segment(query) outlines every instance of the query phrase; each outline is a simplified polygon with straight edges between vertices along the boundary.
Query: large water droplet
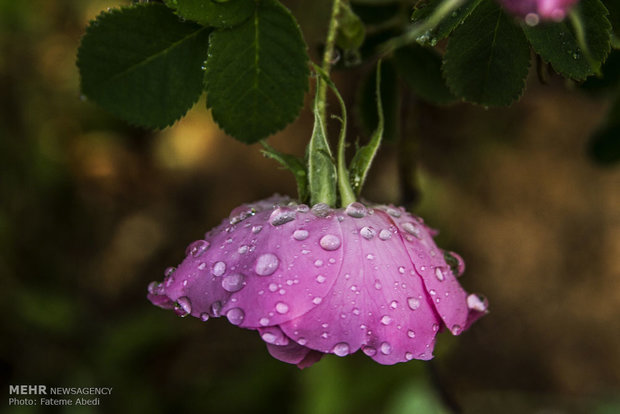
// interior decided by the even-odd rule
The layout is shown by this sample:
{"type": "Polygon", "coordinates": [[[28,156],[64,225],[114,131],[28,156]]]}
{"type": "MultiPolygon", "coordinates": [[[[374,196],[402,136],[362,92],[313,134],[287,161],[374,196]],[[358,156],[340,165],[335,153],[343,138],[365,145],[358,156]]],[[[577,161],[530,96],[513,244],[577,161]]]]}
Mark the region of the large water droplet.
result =
{"type": "Polygon", "coordinates": [[[268,276],[274,273],[277,269],[279,265],[279,260],[277,256],[271,253],[266,253],[258,257],[255,267],[255,271],[258,275],[263,276],[268,276]]]}
{"type": "Polygon", "coordinates": [[[366,216],[367,211],[366,207],[362,204],[358,202],[353,202],[346,207],[345,212],[348,215],[355,218],[361,218],[365,216],[366,216]]]}
{"type": "Polygon", "coordinates": [[[223,275],[226,271],[226,265],[223,261],[219,261],[215,263],[214,264],[212,270],[213,275],[219,277],[223,275]]]}
{"type": "Polygon", "coordinates": [[[364,354],[370,357],[372,357],[377,354],[375,353],[377,352],[375,348],[368,346],[361,347],[364,354]]]}
{"type": "Polygon", "coordinates": [[[318,203],[313,206],[312,205],[311,211],[315,216],[323,218],[328,216],[331,212],[331,208],[327,204],[323,203],[318,203]]]}
{"type": "Polygon", "coordinates": [[[383,342],[382,344],[381,342],[380,349],[381,353],[385,355],[389,355],[392,351],[392,345],[387,342],[383,342]]]}
{"type": "Polygon", "coordinates": [[[369,240],[373,238],[376,234],[376,232],[372,227],[364,226],[360,231],[360,235],[365,239],[369,240]]]}
{"type": "Polygon", "coordinates": [[[419,308],[420,306],[420,300],[416,298],[410,297],[407,299],[407,303],[411,310],[415,310],[419,308]]]}
{"type": "Polygon", "coordinates": [[[222,305],[220,301],[217,301],[211,304],[211,312],[214,317],[219,317],[221,311],[222,305]]]}
{"type": "Polygon", "coordinates": [[[289,308],[289,307],[286,303],[282,302],[277,302],[275,308],[276,312],[277,312],[280,314],[284,314],[288,312],[289,308]]]}
{"type": "Polygon", "coordinates": [[[335,345],[332,351],[335,355],[342,357],[348,355],[350,351],[349,345],[344,342],[342,342],[335,345]]]}
{"type": "Polygon", "coordinates": [[[467,305],[469,309],[474,310],[480,312],[486,312],[488,308],[488,304],[487,300],[483,296],[475,294],[470,294],[467,298],[467,305]]]}
{"type": "Polygon", "coordinates": [[[338,249],[340,247],[341,243],[340,239],[336,236],[331,234],[327,234],[320,239],[319,243],[320,245],[324,250],[331,251],[338,249]]]}
{"type": "Polygon", "coordinates": [[[207,241],[203,240],[199,240],[194,242],[189,245],[186,251],[186,254],[191,254],[191,256],[196,258],[201,256],[208,248],[210,244],[207,241]]]}
{"type": "Polygon", "coordinates": [[[388,315],[384,315],[383,317],[382,315],[381,321],[380,319],[381,324],[386,325],[386,326],[390,324],[392,322],[392,318],[388,315]]]}
{"type": "Polygon", "coordinates": [[[375,289],[379,290],[383,287],[382,286],[381,282],[377,279],[374,284],[375,289]]]}
{"type": "Polygon", "coordinates": [[[286,207],[278,207],[272,212],[270,216],[269,221],[273,226],[279,226],[289,222],[295,220],[296,216],[296,212],[286,207]]]}
{"type": "Polygon", "coordinates": [[[221,285],[227,291],[232,293],[240,290],[244,287],[245,283],[244,284],[245,279],[244,275],[239,273],[235,273],[227,276],[224,279],[223,277],[221,285]]]}
{"type": "Polygon", "coordinates": [[[390,239],[392,235],[390,231],[386,229],[382,229],[379,234],[379,238],[384,241],[390,239]]]}
{"type": "Polygon", "coordinates": [[[422,237],[421,234],[421,230],[418,224],[411,222],[406,222],[402,224],[403,229],[408,233],[419,239],[423,238],[422,237]]]}
{"type": "Polygon", "coordinates": [[[229,310],[228,310],[226,314],[226,316],[231,324],[236,325],[238,325],[242,323],[245,317],[245,314],[243,310],[239,308],[233,308],[229,310]]]}
{"type": "Polygon", "coordinates": [[[187,296],[182,296],[184,297],[179,297],[176,302],[175,307],[174,309],[176,314],[181,317],[184,317],[190,314],[192,310],[192,308],[190,300],[187,296]]]}
{"type": "Polygon", "coordinates": [[[299,229],[301,230],[296,230],[293,234],[293,238],[298,241],[302,241],[308,238],[309,234],[310,233],[306,230],[299,229]]]}

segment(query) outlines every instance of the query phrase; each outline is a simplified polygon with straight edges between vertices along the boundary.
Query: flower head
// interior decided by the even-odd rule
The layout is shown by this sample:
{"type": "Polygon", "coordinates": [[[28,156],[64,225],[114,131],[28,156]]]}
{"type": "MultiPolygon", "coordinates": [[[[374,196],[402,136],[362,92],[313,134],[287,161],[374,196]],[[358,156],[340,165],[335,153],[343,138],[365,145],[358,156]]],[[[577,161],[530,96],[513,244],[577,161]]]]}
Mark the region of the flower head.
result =
{"type": "Polygon", "coordinates": [[[305,367],[319,360],[326,353],[344,356],[360,350],[380,364],[392,364],[413,359],[431,359],[437,332],[446,327],[456,336],[487,311],[486,299],[475,295],[467,295],[456,279],[464,270],[464,263],[458,255],[440,250],[432,239],[436,232],[425,225],[421,218],[409,214],[404,209],[381,205],[366,206],[356,202],[343,209],[332,209],[323,203],[310,207],[276,196],[268,199],[236,208],[223,223],[206,234],[205,238],[188,245],[185,259],[176,270],[168,270],[164,282],[150,284],[148,296],[152,303],[164,308],[173,308],[181,316],[191,315],[205,321],[213,317],[226,316],[230,323],[245,328],[257,330],[273,356],[283,361],[305,367]]]}
{"type": "Polygon", "coordinates": [[[525,18],[528,24],[537,24],[539,19],[560,21],[564,19],[571,7],[580,0],[500,0],[500,2],[506,10],[514,14],[525,18]]]}

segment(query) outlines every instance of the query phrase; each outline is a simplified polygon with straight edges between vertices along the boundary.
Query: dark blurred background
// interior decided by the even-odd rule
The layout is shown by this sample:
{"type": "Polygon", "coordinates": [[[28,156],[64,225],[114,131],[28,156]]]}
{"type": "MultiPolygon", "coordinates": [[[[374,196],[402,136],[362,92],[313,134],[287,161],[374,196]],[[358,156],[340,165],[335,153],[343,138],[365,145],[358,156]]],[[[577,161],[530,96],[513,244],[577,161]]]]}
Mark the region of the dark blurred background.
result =
{"type": "MultiPolygon", "coordinates": [[[[119,6],[119,1],[39,0],[24,2],[0,0],[0,379],[3,397],[0,410],[12,413],[64,412],[105,413],[133,412],[274,413],[330,414],[351,413],[446,413],[451,400],[468,413],[620,413],[620,169],[599,167],[586,157],[587,139],[603,120],[609,101],[588,95],[555,78],[543,86],[533,72],[524,98],[510,109],[486,110],[462,104],[440,109],[412,104],[420,144],[418,177],[422,198],[415,210],[440,231],[439,246],[461,253],[467,263],[464,286],[489,298],[491,312],[460,337],[440,334],[433,364],[418,361],[383,367],[360,354],[345,358],[330,356],[303,372],[270,357],[256,332],[239,329],[218,318],[205,323],[156,308],[146,300],[146,285],[152,280],[162,280],[165,267],[181,262],[186,245],[220,222],[234,206],[279,192],[295,196],[294,178],[260,155],[258,146],[245,147],[219,131],[200,102],[179,124],[158,133],[132,128],[81,98],[74,55],[87,22],[105,8],[119,6]],[[113,386],[113,394],[97,407],[8,407],[8,384],[47,384],[51,386],[113,386]]],[[[378,202],[400,201],[395,144],[386,144],[372,170],[365,197],[378,202]]],[[[301,154],[310,134],[311,118],[307,107],[298,121],[269,140],[278,149],[301,154]]],[[[324,32],[310,11],[290,1],[311,45],[324,32]]],[[[349,102],[353,101],[356,77],[335,74],[349,102]]]]}

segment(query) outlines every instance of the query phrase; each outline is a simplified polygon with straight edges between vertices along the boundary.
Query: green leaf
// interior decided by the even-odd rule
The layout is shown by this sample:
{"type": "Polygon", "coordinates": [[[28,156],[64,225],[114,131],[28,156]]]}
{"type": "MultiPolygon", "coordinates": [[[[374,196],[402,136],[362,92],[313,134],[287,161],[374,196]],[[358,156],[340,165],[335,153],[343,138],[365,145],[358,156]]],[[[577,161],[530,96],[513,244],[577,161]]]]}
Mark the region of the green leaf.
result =
{"type": "MultiPolygon", "coordinates": [[[[418,42],[424,45],[429,45],[433,46],[440,40],[448,36],[460,24],[469,16],[482,0],[465,0],[463,4],[444,18],[429,32],[418,38],[418,42]]],[[[445,0],[431,0],[426,2],[420,7],[415,9],[411,18],[413,23],[417,23],[429,17],[445,0]]]]}
{"type": "Polygon", "coordinates": [[[328,142],[325,127],[321,118],[319,106],[320,106],[319,97],[320,83],[324,81],[319,76],[317,79],[317,93],[315,97],[313,109],[314,115],[314,126],[311,138],[307,148],[308,182],[311,206],[318,203],[325,203],[331,206],[335,206],[337,201],[336,181],[337,173],[336,168],[328,142]]]}
{"type": "MultiPolygon", "coordinates": [[[[381,86],[380,91],[382,110],[384,121],[384,128],[383,137],[388,141],[393,141],[397,140],[400,134],[400,115],[401,91],[398,82],[398,78],[394,64],[392,60],[384,60],[381,65],[380,82],[381,86]]],[[[377,69],[375,68],[365,78],[357,96],[356,109],[358,122],[366,135],[371,136],[377,128],[379,123],[379,115],[377,109],[377,69]]]]}
{"type": "Polygon", "coordinates": [[[608,12],[604,5],[598,0],[583,0],[575,7],[574,11],[582,23],[587,50],[580,46],[578,37],[570,19],[559,22],[541,23],[533,27],[523,25],[524,31],[534,50],[558,72],[567,77],[577,80],[583,80],[587,77],[598,72],[610,50],[611,24],[607,18],[608,12]]]}
{"type": "Polygon", "coordinates": [[[487,106],[506,106],[519,98],[524,88],[529,65],[530,55],[527,41],[519,27],[515,26],[494,1],[484,0],[461,26],[455,30],[449,41],[444,59],[443,71],[449,88],[457,96],[467,101],[487,106]]]}
{"type": "Polygon", "coordinates": [[[355,194],[359,196],[364,183],[373,160],[379,148],[383,136],[384,124],[383,109],[381,97],[381,74],[382,70],[381,63],[378,63],[376,71],[376,99],[378,119],[378,124],[376,130],[374,131],[368,144],[359,148],[351,161],[349,170],[351,186],[355,194]]]}
{"type": "Polygon", "coordinates": [[[207,106],[212,109],[213,118],[227,133],[245,143],[254,143],[283,128],[297,117],[302,107],[304,96],[308,88],[309,69],[305,43],[299,28],[294,18],[287,9],[275,0],[262,0],[256,7],[252,16],[244,23],[231,29],[216,31],[210,37],[209,55],[205,77],[207,93],[207,106]]]}
{"type": "Polygon", "coordinates": [[[299,200],[300,203],[305,203],[309,201],[308,178],[304,161],[295,156],[282,153],[276,150],[264,141],[260,141],[264,148],[261,152],[267,157],[275,160],[294,174],[296,180],[299,200]]]}
{"type": "Polygon", "coordinates": [[[436,104],[446,104],[455,101],[455,98],[448,88],[442,75],[441,69],[442,61],[440,56],[432,49],[425,48],[420,46],[409,46],[400,48],[395,51],[395,61],[398,72],[417,96],[426,101],[436,104]]]}
{"type": "Polygon", "coordinates": [[[593,160],[602,165],[614,165],[620,161],[620,93],[618,93],[605,123],[599,130],[594,133],[588,145],[588,153],[593,160]]]}
{"type": "Polygon", "coordinates": [[[362,21],[347,3],[341,4],[341,6],[337,36],[336,41],[337,46],[345,50],[355,50],[359,48],[364,41],[365,35],[365,27],[362,21]]]}
{"type": "Polygon", "coordinates": [[[201,68],[207,55],[209,30],[193,23],[181,21],[170,9],[161,4],[150,3],[103,13],[90,23],[80,45],[77,62],[81,78],[81,88],[84,95],[115,115],[135,125],[152,128],[162,128],[172,124],[186,113],[189,108],[197,101],[203,90],[203,72],[201,68]]]}
{"type": "Polygon", "coordinates": [[[231,0],[224,2],[220,2],[213,0],[163,0],[168,7],[175,9],[178,15],[182,17],[199,23],[208,26],[219,28],[229,28],[240,24],[250,17],[253,13],[255,8],[255,4],[254,0],[231,0]]]}

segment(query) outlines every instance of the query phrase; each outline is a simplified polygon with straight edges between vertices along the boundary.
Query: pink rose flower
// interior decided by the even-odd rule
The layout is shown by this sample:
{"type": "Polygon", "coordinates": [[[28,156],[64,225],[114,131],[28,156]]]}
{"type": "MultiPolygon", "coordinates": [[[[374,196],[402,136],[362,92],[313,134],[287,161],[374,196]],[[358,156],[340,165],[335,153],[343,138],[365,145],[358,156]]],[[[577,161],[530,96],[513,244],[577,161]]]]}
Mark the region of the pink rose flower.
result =
{"type": "Polygon", "coordinates": [[[537,23],[539,19],[559,21],[563,20],[572,6],[578,2],[578,0],[500,0],[500,2],[506,10],[514,14],[525,18],[535,24],[537,23]]]}
{"type": "Polygon", "coordinates": [[[257,331],[273,357],[303,368],[311,365],[327,353],[344,356],[360,350],[380,364],[392,364],[413,359],[431,360],[437,333],[445,327],[454,335],[459,335],[476,319],[487,312],[487,301],[480,296],[467,294],[456,279],[464,272],[464,263],[458,254],[441,251],[432,240],[436,232],[425,225],[422,219],[393,206],[352,204],[345,209],[333,209],[321,203],[310,207],[276,196],[236,208],[223,223],[206,234],[205,238],[188,245],[185,259],[176,270],[169,268],[163,283],[150,283],[148,297],[152,303],[163,308],[174,308],[179,316],[191,315],[204,321],[225,315],[231,324],[257,331]]]}

